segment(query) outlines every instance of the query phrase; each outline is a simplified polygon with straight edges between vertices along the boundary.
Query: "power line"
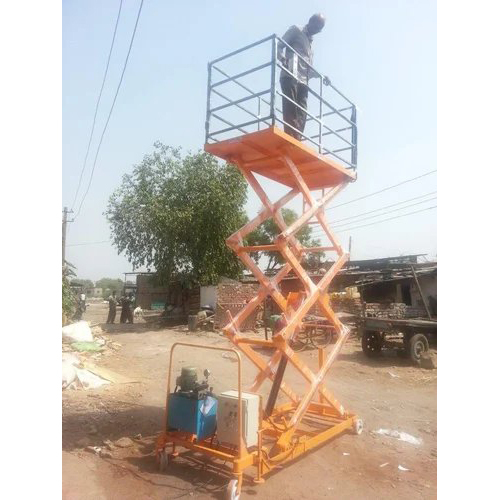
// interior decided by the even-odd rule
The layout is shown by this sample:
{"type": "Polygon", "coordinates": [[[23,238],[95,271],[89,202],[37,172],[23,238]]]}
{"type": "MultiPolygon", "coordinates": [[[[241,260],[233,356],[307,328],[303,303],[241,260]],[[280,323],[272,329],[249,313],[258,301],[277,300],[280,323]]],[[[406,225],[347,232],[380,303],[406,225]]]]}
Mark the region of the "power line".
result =
{"type": "Polygon", "coordinates": [[[408,205],[384,212],[380,214],[374,215],[367,217],[354,221],[346,222],[339,225],[341,226],[350,225],[348,224],[356,223],[371,219],[376,217],[380,217],[387,214],[396,212],[402,210],[431,201],[437,199],[437,197],[433,197],[433,198],[428,199],[408,205]]]}
{"type": "MultiPolygon", "coordinates": [[[[391,210],[367,217],[355,221],[349,220],[350,221],[337,224],[336,221],[327,222],[332,225],[334,229],[339,226],[343,226],[359,222],[377,217],[379,217],[395,212],[402,210],[437,199],[437,197],[433,197],[421,201],[391,210]]],[[[378,209],[342,219],[339,221],[355,218],[381,210],[383,208],[387,208],[413,200],[409,199],[401,202],[378,209]]],[[[316,229],[310,233],[313,235],[323,231],[322,229],[316,229]]],[[[424,196],[413,198],[414,199],[422,198],[424,196]]]]}
{"type": "Polygon", "coordinates": [[[88,242],[73,244],[66,245],[67,247],[82,246],[93,245],[97,244],[101,244],[111,242],[111,240],[105,240],[101,241],[93,242],[88,242]]]}
{"type": "Polygon", "coordinates": [[[418,176],[401,182],[391,186],[389,186],[378,191],[370,193],[366,195],[354,199],[325,209],[325,211],[329,210],[355,202],[375,195],[405,184],[419,179],[426,176],[436,172],[438,170],[436,169],[430,171],[418,176]]]}
{"type": "Polygon", "coordinates": [[[114,46],[116,34],[119,22],[122,6],[123,0],[120,1],[119,9],[114,28],[112,40],[108,56],[105,70],[102,83],[96,105],[89,139],[86,152],[84,161],[75,195],[72,205],[73,210],[79,192],[89,153],[94,131],[98,110],[102,95],[109,67],[111,57],[114,46]]]}
{"type": "Polygon", "coordinates": [[[352,227],[343,229],[339,231],[336,231],[336,235],[338,233],[369,226],[375,225],[384,222],[404,217],[429,210],[433,209],[437,207],[437,205],[434,205],[434,206],[404,214],[385,219],[371,223],[352,227]]]}
{"type": "Polygon", "coordinates": [[[91,185],[96,164],[104,136],[108,126],[119,92],[127,66],[129,58],[135,37],[144,1],[145,0],[141,0],[140,6],[138,12],[128,50],[121,75],[116,91],[104,128],[102,132],[101,136],[95,156],[88,185],[80,204],[75,219],[79,216],[82,206],[89,191],[91,185]]]}
{"type": "Polygon", "coordinates": [[[437,191],[433,191],[419,196],[408,199],[392,204],[388,205],[375,209],[355,215],[327,222],[330,224],[335,224],[342,221],[352,219],[378,211],[389,208],[422,198],[437,193],[437,191]]]}

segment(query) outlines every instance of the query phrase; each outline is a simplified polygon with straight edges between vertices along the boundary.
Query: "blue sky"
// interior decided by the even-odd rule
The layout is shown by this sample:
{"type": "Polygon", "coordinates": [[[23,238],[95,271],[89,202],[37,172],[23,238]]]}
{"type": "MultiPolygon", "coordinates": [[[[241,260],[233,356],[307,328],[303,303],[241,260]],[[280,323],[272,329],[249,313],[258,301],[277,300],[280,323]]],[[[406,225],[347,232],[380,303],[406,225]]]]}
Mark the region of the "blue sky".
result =
{"type": "MultiPolygon", "coordinates": [[[[429,0],[356,0],[300,2],[296,0],[248,3],[231,1],[167,2],[159,0],[145,0],[139,26],[122,87],[101,150],[91,188],[79,217],[69,226],[67,259],[77,266],[78,275],[83,278],[119,277],[132,268],[110,243],[76,246],[69,245],[110,240],[110,229],[103,215],[110,194],[120,183],[122,175],[130,171],[150,151],[155,140],[194,151],[203,148],[206,91],[207,61],[275,32],[281,36],[291,24],[304,25],[313,12],[323,12],[327,19],[325,30],[314,39],[315,66],[322,72],[359,107],[359,133],[358,180],[347,187],[334,204],[356,198],[436,168],[436,4],[429,0]]],[[[103,75],[119,1],[65,0],[63,4],[63,168],[62,203],[71,207],[82,166],[96,102],[103,75]]],[[[436,209],[339,234],[345,246],[351,234],[353,242],[352,258],[357,259],[416,253],[436,254],[436,209]]],[[[83,183],[86,188],[95,150],[118,82],[140,0],[125,0],[114,51],[96,125],[96,133],[83,183]]],[[[328,212],[329,220],[349,217],[437,190],[436,175],[432,174],[412,183],[328,212]]],[[[434,201],[364,222],[370,222],[435,205],[434,201]]],[[[253,217],[261,204],[249,190],[248,213],[253,217]]]]}

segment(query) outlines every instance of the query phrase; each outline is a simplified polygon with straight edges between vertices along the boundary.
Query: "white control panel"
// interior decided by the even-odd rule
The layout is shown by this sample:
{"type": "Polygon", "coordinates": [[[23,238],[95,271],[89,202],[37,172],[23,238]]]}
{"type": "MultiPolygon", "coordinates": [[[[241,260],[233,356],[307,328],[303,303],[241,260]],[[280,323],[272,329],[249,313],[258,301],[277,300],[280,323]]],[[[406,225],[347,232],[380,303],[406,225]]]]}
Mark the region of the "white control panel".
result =
{"type": "MultiPolygon", "coordinates": [[[[218,395],[217,422],[217,438],[222,444],[238,445],[238,390],[229,390],[218,395]]],[[[259,413],[260,399],[257,394],[242,392],[242,435],[247,448],[258,445],[259,413]]]]}

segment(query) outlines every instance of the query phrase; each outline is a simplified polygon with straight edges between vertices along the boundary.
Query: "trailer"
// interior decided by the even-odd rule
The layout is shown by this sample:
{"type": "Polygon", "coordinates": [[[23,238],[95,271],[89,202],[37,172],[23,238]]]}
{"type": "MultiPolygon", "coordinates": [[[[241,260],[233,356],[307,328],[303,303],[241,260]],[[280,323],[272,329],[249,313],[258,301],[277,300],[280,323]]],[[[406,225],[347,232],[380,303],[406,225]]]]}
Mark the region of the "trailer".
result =
{"type": "Polygon", "coordinates": [[[436,347],[437,341],[437,319],[423,319],[419,318],[411,319],[396,319],[359,316],[358,331],[358,336],[361,340],[362,350],[367,357],[375,357],[381,354],[382,350],[392,348],[397,349],[398,353],[405,357],[409,357],[415,363],[419,365],[422,353],[428,350],[430,346],[436,347]]]}

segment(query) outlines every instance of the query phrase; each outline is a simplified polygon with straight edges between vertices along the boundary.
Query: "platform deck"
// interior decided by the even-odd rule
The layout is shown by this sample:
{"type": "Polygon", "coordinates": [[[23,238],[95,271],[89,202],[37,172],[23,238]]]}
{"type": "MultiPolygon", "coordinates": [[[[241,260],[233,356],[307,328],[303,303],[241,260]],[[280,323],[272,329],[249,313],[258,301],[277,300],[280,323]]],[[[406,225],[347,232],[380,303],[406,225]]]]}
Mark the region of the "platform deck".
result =
{"type": "Polygon", "coordinates": [[[295,164],[309,189],[319,189],[332,187],[347,182],[356,180],[355,172],[342,166],[341,163],[317,152],[289,135],[277,127],[270,127],[264,130],[247,134],[234,138],[214,143],[205,144],[204,150],[229,162],[236,163],[240,168],[244,168],[280,183],[295,188],[295,181],[288,168],[283,161],[283,156],[288,155],[295,164]]]}

